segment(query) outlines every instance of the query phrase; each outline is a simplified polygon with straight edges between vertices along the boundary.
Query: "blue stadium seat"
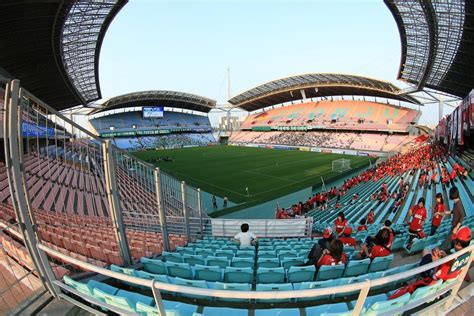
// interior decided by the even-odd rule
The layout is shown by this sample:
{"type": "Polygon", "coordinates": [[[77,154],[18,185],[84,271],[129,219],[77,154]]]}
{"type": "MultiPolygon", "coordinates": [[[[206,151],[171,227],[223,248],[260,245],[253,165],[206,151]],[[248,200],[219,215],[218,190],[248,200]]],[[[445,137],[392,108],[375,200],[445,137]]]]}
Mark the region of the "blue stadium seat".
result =
{"type": "Polygon", "coordinates": [[[405,245],[403,249],[406,254],[409,255],[414,254],[420,252],[424,249],[425,243],[425,239],[414,239],[410,249],[408,249],[405,245]]]}
{"type": "Polygon", "coordinates": [[[259,258],[277,258],[276,251],[272,250],[259,250],[258,255],[259,258]]]}
{"type": "Polygon", "coordinates": [[[285,278],[285,272],[284,268],[280,267],[281,268],[258,268],[257,271],[257,283],[283,283],[285,278]]]}
{"type": "Polygon", "coordinates": [[[281,260],[288,258],[293,258],[298,256],[298,253],[296,251],[292,250],[280,250],[282,251],[278,251],[278,258],[281,260]]]}
{"type": "Polygon", "coordinates": [[[310,265],[312,266],[303,266],[299,267],[297,266],[293,266],[288,269],[288,275],[287,275],[289,284],[290,283],[296,283],[313,281],[316,270],[315,265],[310,265]]]}
{"type": "Polygon", "coordinates": [[[140,260],[144,270],[150,273],[159,274],[166,274],[166,268],[164,263],[162,260],[158,260],[150,259],[142,257],[140,260]]]}
{"type": "Polygon", "coordinates": [[[280,262],[278,258],[262,258],[260,256],[257,262],[257,267],[260,268],[275,268],[280,267],[280,262]]]}
{"type": "Polygon", "coordinates": [[[185,263],[165,262],[166,266],[167,272],[168,275],[174,277],[178,277],[186,279],[193,279],[193,272],[189,264],[185,263]]]}
{"type": "MultiPolygon", "coordinates": [[[[89,287],[88,284],[86,284],[76,281],[69,277],[69,276],[66,275],[62,277],[65,284],[71,287],[85,295],[93,297],[94,296],[93,292],[93,288],[89,287]]],[[[115,289],[114,294],[119,290],[115,289]]]]}
{"type": "Polygon", "coordinates": [[[255,257],[255,253],[254,251],[242,250],[238,250],[236,253],[236,257],[243,258],[250,258],[254,259],[255,257]]]}
{"type": "Polygon", "coordinates": [[[345,269],[343,276],[346,277],[356,276],[360,275],[365,274],[369,271],[368,270],[370,264],[370,260],[368,257],[367,259],[359,260],[353,260],[349,261],[345,269]]]}
{"type": "Polygon", "coordinates": [[[438,280],[438,281],[431,285],[422,287],[418,287],[411,295],[409,303],[411,303],[417,301],[425,302],[429,302],[435,299],[435,298],[428,299],[428,295],[429,296],[435,293],[442,284],[442,280],[438,280]]]}
{"type": "Polygon", "coordinates": [[[181,263],[183,262],[182,257],[183,256],[179,253],[173,252],[169,252],[163,251],[162,253],[163,261],[168,262],[172,262],[181,263]]]}
{"type": "Polygon", "coordinates": [[[281,261],[281,266],[285,268],[286,269],[288,269],[293,266],[296,266],[304,264],[305,260],[303,257],[294,257],[292,258],[286,258],[282,260],[281,261]]]}
{"type": "Polygon", "coordinates": [[[374,272],[387,270],[391,264],[393,260],[394,255],[392,254],[388,255],[390,256],[381,257],[377,257],[373,259],[370,265],[368,273],[369,272],[374,272]]]}
{"type": "Polygon", "coordinates": [[[205,265],[205,259],[201,255],[197,255],[183,254],[182,258],[183,258],[184,263],[187,263],[192,266],[197,264],[201,265],[205,265]]]}
{"type": "Polygon", "coordinates": [[[376,302],[371,305],[366,311],[365,315],[371,316],[374,315],[388,315],[392,314],[392,311],[407,304],[410,299],[410,295],[411,294],[407,293],[406,294],[395,299],[376,302]]]}
{"type": "Polygon", "coordinates": [[[332,266],[326,265],[320,267],[317,273],[316,281],[321,281],[333,279],[337,279],[342,277],[345,267],[343,264],[339,264],[341,265],[336,265],[332,266]]]}
{"type": "Polygon", "coordinates": [[[195,279],[208,281],[210,282],[223,281],[223,272],[221,268],[216,266],[211,266],[195,265],[194,268],[195,275],[195,279]]]}
{"type": "Polygon", "coordinates": [[[134,307],[139,302],[150,305],[154,304],[154,299],[151,297],[140,294],[139,293],[131,292],[123,290],[119,290],[116,295],[116,296],[123,297],[127,298],[133,305],[134,307]]]}
{"type": "Polygon", "coordinates": [[[100,301],[104,302],[109,305],[117,307],[128,312],[135,313],[136,311],[135,307],[136,305],[124,297],[121,297],[104,292],[97,288],[93,290],[94,296],[95,297],[100,301]]]}
{"type": "Polygon", "coordinates": [[[254,259],[252,258],[248,258],[234,257],[232,260],[231,265],[232,267],[245,268],[252,268],[253,270],[254,264],[254,259]]]}
{"type": "Polygon", "coordinates": [[[221,268],[225,268],[229,266],[229,259],[228,261],[227,257],[219,257],[209,256],[206,258],[206,262],[208,266],[217,266],[221,268]]]}
{"type": "Polygon", "coordinates": [[[118,292],[118,289],[105,283],[100,282],[95,280],[89,280],[87,284],[92,290],[97,289],[99,289],[104,292],[110,294],[114,295],[115,294],[118,292]]]}
{"type": "Polygon", "coordinates": [[[202,257],[206,258],[210,256],[214,256],[214,251],[207,249],[200,248],[196,248],[195,250],[195,254],[198,255],[202,256],[202,257]]]}
{"type": "Polygon", "coordinates": [[[187,254],[194,255],[195,253],[194,254],[194,249],[190,247],[189,248],[189,244],[187,247],[177,246],[176,248],[176,252],[183,254],[181,255],[187,254]]]}
{"type": "Polygon", "coordinates": [[[234,251],[232,250],[218,250],[215,252],[215,256],[218,257],[227,257],[228,260],[231,260],[234,256],[234,251]]]}
{"type": "Polygon", "coordinates": [[[252,283],[253,275],[253,269],[251,268],[244,268],[226,267],[224,273],[224,278],[225,282],[230,283],[252,283]]]}

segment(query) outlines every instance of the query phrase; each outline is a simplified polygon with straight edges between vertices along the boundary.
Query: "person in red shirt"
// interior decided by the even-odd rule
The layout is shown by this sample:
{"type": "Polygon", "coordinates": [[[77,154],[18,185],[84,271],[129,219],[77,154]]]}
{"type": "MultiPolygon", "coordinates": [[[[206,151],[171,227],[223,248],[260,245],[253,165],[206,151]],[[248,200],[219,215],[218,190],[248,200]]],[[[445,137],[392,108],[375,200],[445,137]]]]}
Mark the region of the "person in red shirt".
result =
{"type": "Polygon", "coordinates": [[[457,173],[456,169],[453,168],[451,172],[449,177],[452,185],[454,185],[454,181],[456,177],[457,173]]]}
{"type": "Polygon", "coordinates": [[[432,223],[431,229],[430,236],[433,236],[436,232],[438,228],[441,224],[443,218],[446,213],[446,215],[450,214],[450,212],[446,212],[446,208],[444,204],[442,193],[437,193],[436,196],[436,204],[433,206],[432,223]]]}
{"type": "Polygon", "coordinates": [[[425,206],[425,200],[422,196],[418,201],[417,205],[414,205],[410,210],[408,216],[412,218],[409,227],[409,247],[411,247],[411,244],[414,238],[423,238],[426,236],[423,231],[423,225],[427,217],[427,212],[425,206]]]}
{"type": "Polygon", "coordinates": [[[360,257],[361,259],[369,257],[372,260],[377,257],[383,257],[387,256],[391,254],[391,249],[386,245],[389,243],[391,234],[389,228],[382,228],[379,232],[375,237],[374,244],[371,248],[365,243],[362,244],[361,247],[360,257]]]}
{"type": "Polygon", "coordinates": [[[332,265],[345,264],[347,261],[347,257],[345,253],[343,251],[343,244],[340,240],[336,239],[334,239],[330,244],[329,249],[325,249],[322,256],[317,263],[318,268],[324,265],[332,265]]]}
{"type": "Polygon", "coordinates": [[[338,216],[334,222],[334,230],[336,234],[336,236],[341,236],[347,224],[347,218],[346,220],[343,212],[340,212],[339,211],[338,216]]]}
{"type": "MultiPolygon", "coordinates": [[[[434,281],[442,279],[444,281],[455,278],[461,273],[462,269],[457,269],[453,263],[457,261],[454,260],[441,265],[433,276],[434,281]]],[[[469,246],[472,239],[472,233],[470,229],[466,226],[465,226],[458,229],[453,237],[454,247],[455,250],[458,251],[469,246]]],[[[470,278],[469,275],[466,275],[465,281],[470,282],[470,278]]]]}
{"type": "Polygon", "coordinates": [[[437,174],[434,170],[433,173],[431,177],[430,189],[431,188],[431,184],[432,185],[437,183],[436,179],[437,181],[437,174]]]}
{"type": "Polygon", "coordinates": [[[370,210],[370,211],[367,216],[367,223],[369,224],[373,224],[374,222],[374,214],[373,210],[370,210]]]}
{"type": "Polygon", "coordinates": [[[367,231],[368,229],[367,225],[366,224],[366,219],[364,218],[360,220],[360,224],[357,229],[358,232],[363,231],[367,231]]]}
{"type": "Polygon", "coordinates": [[[351,237],[352,232],[352,228],[349,226],[344,227],[343,236],[339,238],[342,242],[344,246],[356,247],[356,241],[355,239],[351,237]]]}
{"type": "Polygon", "coordinates": [[[288,217],[284,209],[278,207],[277,210],[276,215],[276,219],[284,219],[288,218],[288,217]]]}

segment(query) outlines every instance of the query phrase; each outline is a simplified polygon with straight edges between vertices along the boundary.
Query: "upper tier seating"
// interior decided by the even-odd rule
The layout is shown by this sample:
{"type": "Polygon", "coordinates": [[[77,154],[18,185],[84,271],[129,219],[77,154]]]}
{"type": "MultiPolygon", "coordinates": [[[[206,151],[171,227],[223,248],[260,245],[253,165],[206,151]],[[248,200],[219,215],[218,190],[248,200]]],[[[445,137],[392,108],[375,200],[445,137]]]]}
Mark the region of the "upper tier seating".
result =
{"type": "Polygon", "coordinates": [[[352,130],[376,130],[395,131],[406,132],[410,123],[416,121],[419,114],[416,110],[372,102],[362,101],[337,100],[335,101],[327,101],[311,102],[293,105],[268,110],[264,112],[252,114],[242,124],[241,129],[250,129],[256,126],[269,126],[273,127],[282,126],[312,126],[352,130]],[[364,123],[359,123],[360,118],[364,120],[364,123]]]}

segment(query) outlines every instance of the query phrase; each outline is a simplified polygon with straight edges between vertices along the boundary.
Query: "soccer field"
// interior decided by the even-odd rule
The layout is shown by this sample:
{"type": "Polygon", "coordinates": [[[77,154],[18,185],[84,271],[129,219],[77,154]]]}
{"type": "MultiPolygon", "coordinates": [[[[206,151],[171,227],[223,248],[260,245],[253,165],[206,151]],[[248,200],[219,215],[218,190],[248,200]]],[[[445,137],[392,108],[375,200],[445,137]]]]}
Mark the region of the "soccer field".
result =
{"type": "Polygon", "coordinates": [[[259,148],[224,146],[212,146],[177,149],[140,151],[133,154],[142,159],[151,163],[151,159],[161,156],[173,157],[173,161],[167,162],[153,163],[164,171],[191,185],[221,197],[227,194],[230,200],[238,204],[243,203],[255,205],[314,185],[321,185],[321,175],[326,183],[337,177],[341,177],[341,173],[332,172],[332,161],[343,158],[350,159],[352,169],[364,166],[369,164],[369,158],[365,157],[319,153],[291,150],[282,150],[259,148]]]}

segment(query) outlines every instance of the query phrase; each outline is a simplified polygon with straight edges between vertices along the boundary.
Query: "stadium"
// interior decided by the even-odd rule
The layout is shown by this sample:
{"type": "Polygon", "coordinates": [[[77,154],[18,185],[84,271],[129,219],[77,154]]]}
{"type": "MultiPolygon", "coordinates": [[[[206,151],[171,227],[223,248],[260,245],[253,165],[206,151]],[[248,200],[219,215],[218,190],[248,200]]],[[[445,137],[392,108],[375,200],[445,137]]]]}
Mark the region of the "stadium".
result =
{"type": "MultiPolygon", "coordinates": [[[[2,125],[0,159],[0,315],[250,315],[474,315],[474,288],[472,277],[474,213],[474,43],[474,3],[467,1],[384,0],[385,9],[394,19],[402,52],[397,77],[390,82],[363,75],[335,72],[311,72],[270,79],[233,95],[229,91],[226,102],[190,92],[185,84],[174,90],[156,86],[104,97],[98,63],[108,28],[119,21],[124,8],[135,5],[124,0],[90,1],[0,1],[0,104],[2,125]],[[426,112],[435,113],[436,123],[428,126],[421,118],[426,112]]],[[[114,76],[131,80],[120,66],[114,76]]],[[[199,53],[198,49],[183,53],[185,57],[199,53]]]]}

